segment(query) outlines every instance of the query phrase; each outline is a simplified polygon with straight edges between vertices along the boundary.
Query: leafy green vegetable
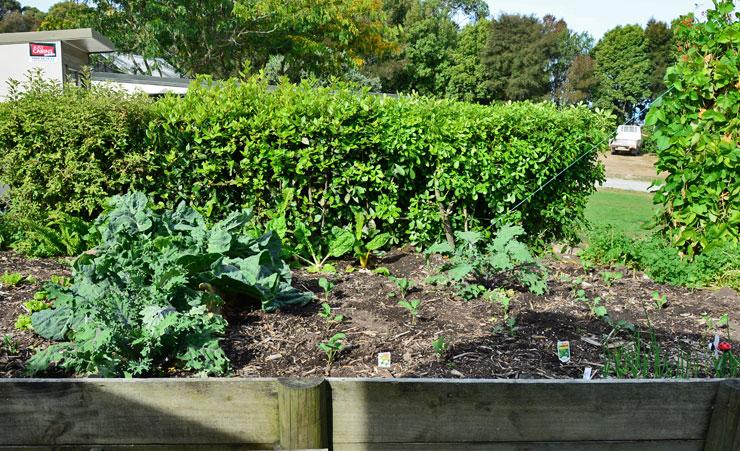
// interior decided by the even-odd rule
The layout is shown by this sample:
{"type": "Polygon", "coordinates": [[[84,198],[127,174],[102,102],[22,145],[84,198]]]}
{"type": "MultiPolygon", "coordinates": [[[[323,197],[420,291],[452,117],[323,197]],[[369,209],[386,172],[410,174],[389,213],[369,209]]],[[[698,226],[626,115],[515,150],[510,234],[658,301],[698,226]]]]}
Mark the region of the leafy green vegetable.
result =
{"type": "Polygon", "coordinates": [[[103,376],[140,375],[153,374],[173,365],[203,374],[226,374],[229,361],[219,346],[219,337],[225,332],[226,322],[220,313],[222,308],[243,309],[252,300],[268,311],[292,304],[305,304],[313,298],[311,294],[299,292],[291,286],[291,272],[282,259],[280,239],[273,232],[254,238],[246,233],[246,225],[251,216],[250,211],[236,212],[209,228],[199,213],[182,203],[173,211],[153,212],[144,194],[132,193],[111,199],[108,213],[97,220],[102,242],[93,252],[81,255],[74,263],[72,284],[68,288],[50,283],[45,289],[54,308],[32,314],[33,329],[44,338],[64,341],[53,345],[33,356],[27,364],[31,374],[46,370],[53,363],[79,374],[98,374],[103,376]]]}

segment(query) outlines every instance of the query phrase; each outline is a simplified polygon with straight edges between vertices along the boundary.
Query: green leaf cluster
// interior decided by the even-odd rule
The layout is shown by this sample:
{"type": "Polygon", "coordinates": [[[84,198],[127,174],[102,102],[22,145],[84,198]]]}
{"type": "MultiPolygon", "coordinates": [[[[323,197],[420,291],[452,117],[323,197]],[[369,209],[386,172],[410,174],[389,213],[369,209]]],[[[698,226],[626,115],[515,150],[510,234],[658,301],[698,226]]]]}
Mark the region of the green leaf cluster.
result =
{"type": "Polygon", "coordinates": [[[484,287],[491,287],[501,283],[501,277],[517,282],[535,294],[544,294],[547,290],[547,272],[536,260],[526,245],[517,239],[525,233],[521,226],[506,225],[498,231],[493,239],[486,243],[482,234],[478,232],[456,232],[457,246],[453,249],[448,243],[440,243],[429,248],[425,253],[437,253],[450,255],[450,259],[443,268],[450,280],[461,285],[464,290],[466,286],[481,286],[480,292],[474,292],[476,297],[484,293],[484,287]]]}
{"type": "Polygon", "coordinates": [[[655,130],[651,138],[656,142],[657,169],[668,173],[665,182],[655,195],[655,202],[663,205],[659,220],[672,243],[689,256],[708,251],[732,242],[740,244],[740,116],[740,13],[735,12],[733,1],[715,1],[715,8],[707,11],[706,20],[695,19],[693,15],[685,16],[675,24],[675,38],[680,54],[677,63],[668,69],[664,84],[672,90],[651,108],[645,122],[655,130]]]}
{"type": "Polygon", "coordinates": [[[81,255],[74,263],[72,284],[68,287],[51,284],[45,289],[54,308],[32,314],[33,329],[44,338],[61,341],[34,355],[28,362],[29,372],[35,373],[47,370],[52,363],[79,374],[95,374],[105,376],[137,376],[153,374],[172,367],[204,374],[226,374],[229,361],[218,344],[227,325],[220,310],[242,308],[252,301],[269,311],[290,304],[306,304],[313,295],[298,292],[291,285],[291,271],[281,259],[281,242],[273,232],[255,238],[247,233],[246,226],[251,216],[249,211],[236,212],[209,228],[199,213],[182,203],[174,210],[153,212],[145,195],[135,192],[111,199],[106,215],[97,220],[102,242],[93,252],[81,255]]]}

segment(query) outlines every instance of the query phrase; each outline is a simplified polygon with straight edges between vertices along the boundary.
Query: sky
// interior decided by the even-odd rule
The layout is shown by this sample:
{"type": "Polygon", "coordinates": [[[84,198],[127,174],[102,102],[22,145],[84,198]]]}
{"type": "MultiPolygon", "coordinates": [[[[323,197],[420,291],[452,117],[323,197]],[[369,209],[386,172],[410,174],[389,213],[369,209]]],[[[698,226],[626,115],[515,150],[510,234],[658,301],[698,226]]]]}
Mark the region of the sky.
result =
{"type": "MultiPolygon", "coordinates": [[[[711,0],[629,0],[609,1],[587,0],[487,0],[491,11],[495,16],[502,12],[528,14],[534,14],[539,17],[549,14],[565,19],[571,29],[579,32],[587,31],[597,40],[608,30],[618,25],[635,24],[644,25],[651,17],[668,23],[673,19],[689,12],[699,12],[705,10],[712,5],[711,0]]],[[[25,6],[34,6],[45,11],[60,0],[46,0],[20,1],[25,6]]]]}

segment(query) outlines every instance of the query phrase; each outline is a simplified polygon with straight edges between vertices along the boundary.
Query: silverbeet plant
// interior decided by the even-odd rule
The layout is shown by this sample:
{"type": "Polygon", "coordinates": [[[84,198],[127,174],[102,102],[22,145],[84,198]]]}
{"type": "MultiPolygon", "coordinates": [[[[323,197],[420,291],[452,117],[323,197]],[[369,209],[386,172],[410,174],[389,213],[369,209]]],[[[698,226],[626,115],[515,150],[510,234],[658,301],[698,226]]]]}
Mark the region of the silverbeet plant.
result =
{"type": "Polygon", "coordinates": [[[81,255],[74,263],[71,286],[49,284],[44,288],[53,308],[32,313],[32,328],[41,336],[58,342],[35,354],[28,362],[28,371],[32,374],[43,372],[54,366],[82,375],[119,376],[137,376],[159,374],[167,370],[185,370],[207,375],[221,375],[228,372],[229,362],[218,342],[228,326],[220,311],[245,307],[252,301],[268,312],[290,304],[305,304],[314,298],[311,294],[299,292],[291,286],[291,272],[281,257],[281,241],[272,231],[256,238],[247,233],[246,225],[252,214],[248,211],[237,212],[209,227],[199,213],[182,202],[174,211],[154,212],[143,193],[112,197],[107,212],[95,223],[101,234],[101,244],[92,252],[81,255]]]}

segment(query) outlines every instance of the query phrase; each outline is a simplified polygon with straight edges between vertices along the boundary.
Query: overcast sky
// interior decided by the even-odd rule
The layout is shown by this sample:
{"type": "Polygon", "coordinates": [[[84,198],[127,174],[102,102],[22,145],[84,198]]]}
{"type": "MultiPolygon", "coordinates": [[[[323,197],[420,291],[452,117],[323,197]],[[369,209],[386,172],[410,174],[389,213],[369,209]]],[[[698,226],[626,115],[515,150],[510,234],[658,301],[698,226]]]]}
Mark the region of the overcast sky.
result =
{"type": "MultiPolygon", "coordinates": [[[[712,4],[711,0],[630,0],[608,1],[586,0],[488,0],[492,14],[496,15],[501,12],[531,14],[541,17],[547,14],[552,14],[559,18],[564,18],[572,30],[580,31],[588,31],[598,40],[607,30],[619,25],[638,23],[644,25],[651,17],[668,22],[685,13],[702,11],[712,4]]],[[[59,0],[46,0],[26,1],[20,0],[23,5],[35,6],[44,11],[59,0]]]]}

